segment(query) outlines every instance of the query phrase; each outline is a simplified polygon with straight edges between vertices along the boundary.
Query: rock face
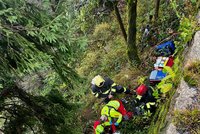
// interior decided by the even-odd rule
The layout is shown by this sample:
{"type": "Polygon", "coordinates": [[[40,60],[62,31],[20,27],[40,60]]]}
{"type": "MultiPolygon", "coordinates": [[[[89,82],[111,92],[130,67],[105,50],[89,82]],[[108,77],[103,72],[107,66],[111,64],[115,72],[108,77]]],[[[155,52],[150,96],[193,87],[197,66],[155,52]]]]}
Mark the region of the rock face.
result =
{"type": "MultiPolygon", "coordinates": [[[[172,100],[173,104],[171,106],[169,111],[172,113],[176,110],[181,111],[188,110],[199,109],[200,111],[200,87],[197,88],[193,87],[189,87],[187,83],[182,79],[178,88],[172,100]]],[[[200,31],[199,31],[195,33],[194,40],[191,47],[186,56],[185,67],[189,64],[198,60],[200,61],[200,31]]],[[[178,129],[172,122],[173,114],[172,116],[169,112],[167,116],[168,121],[168,125],[162,134],[181,134],[176,130],[178,129]]],[[[199,18],[198,20],[200,24],[200,11],[199,13],[199,18]]],[[[188,133],[190,132],[186,132],[184,134],[188,133]]]]}
{"type": "Polygon", "coordinates": [[[176,129],[176,126],[173,125],[173,123],[169,123],[171,124],[169,125],[167,131],[166,129],[166,134],[181,134],[179,133],[178,132],[176,129]]]}
{"type": "Polygon", "coordinates": [[[176,102],[175,103],[174,110],[178,110],[182,111],[184,110],[191,109],[200,108],[199,104],[198,106],[198,102],[197,99],[199,98],[196,97],[198,93],[198,89],[197,88],[189,87],[187,83],[182,79],[179,87],[177,90],[177,92],[179,95],[175,100],[176,102]]]}
{"type": "Polygon", "coordinates": [[[196,32],[196,33],[194,37],[194,41],[190,50],[187,57],[188,61],[189,61],[193,60],[191,61],[200,60],[200,31],[196,32]]]}

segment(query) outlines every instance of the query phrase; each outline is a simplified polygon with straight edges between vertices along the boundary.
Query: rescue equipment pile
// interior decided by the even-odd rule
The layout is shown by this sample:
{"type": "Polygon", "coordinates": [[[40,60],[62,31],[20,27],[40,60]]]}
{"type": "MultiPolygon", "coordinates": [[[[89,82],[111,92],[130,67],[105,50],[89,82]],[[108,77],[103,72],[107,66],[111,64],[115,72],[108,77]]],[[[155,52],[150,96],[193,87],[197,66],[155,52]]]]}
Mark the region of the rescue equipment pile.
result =
{"type": "Polygon", "coordinates": [[[154,65],[154,69],[151,73],[149,79],[151,85],[154,85],[160,82],[167,74],[163,72],[163,68],[166,66],[172,67],[174,63],[173,60],[173,55],[175,51],[175,46],[173,42],[174,41],[170,41],[166,42],[157,46],[156,46],[155,50],[156,52],[156,56],[158,56],[155,64],[154,65]]]}

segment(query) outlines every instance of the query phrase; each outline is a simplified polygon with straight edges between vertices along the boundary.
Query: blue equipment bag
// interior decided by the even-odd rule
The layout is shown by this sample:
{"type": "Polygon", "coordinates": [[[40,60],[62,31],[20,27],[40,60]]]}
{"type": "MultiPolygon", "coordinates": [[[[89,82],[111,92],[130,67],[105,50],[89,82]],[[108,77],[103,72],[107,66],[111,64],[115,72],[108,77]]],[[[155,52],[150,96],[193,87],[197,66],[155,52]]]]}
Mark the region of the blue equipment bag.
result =
{"type": "Polygon", "coordinates": [[[175,45],[173,41],[168,41],[166,42],[161,44],[157,46],[156,45],[155,52],[156,56],[163,56],[167,57],[171,55],[175,52],[175,45]]]}
{"type": "Polygon", "coordinates": [[[165,77],[166,77],[167,74],[165,73],[161,70],[153,70],[151,73],[149,78],[150,82],[150,83],[155,84],[159,82],[165,77]]]}

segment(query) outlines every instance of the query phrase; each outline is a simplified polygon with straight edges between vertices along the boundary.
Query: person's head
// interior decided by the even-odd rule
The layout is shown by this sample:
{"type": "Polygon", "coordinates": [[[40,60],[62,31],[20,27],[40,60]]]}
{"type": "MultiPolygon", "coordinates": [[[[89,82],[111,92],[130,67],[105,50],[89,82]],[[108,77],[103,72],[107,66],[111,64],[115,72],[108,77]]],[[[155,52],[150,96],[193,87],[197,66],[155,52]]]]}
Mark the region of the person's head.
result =
{"type": "Polygon", "coordinates": [[[102,87],[103,86],[105,81],[102,76],[98,75],[96,76],[95,76],[92,80],[91,84],[96,85],[98,87],[102,87]]]}
{"type": "Polygon", "coordinates": [[[136,90],[136,94],[142,96],[146,94],[147,90],[147,86],[146,86],[143,84],[139,86],[136,90]]]}

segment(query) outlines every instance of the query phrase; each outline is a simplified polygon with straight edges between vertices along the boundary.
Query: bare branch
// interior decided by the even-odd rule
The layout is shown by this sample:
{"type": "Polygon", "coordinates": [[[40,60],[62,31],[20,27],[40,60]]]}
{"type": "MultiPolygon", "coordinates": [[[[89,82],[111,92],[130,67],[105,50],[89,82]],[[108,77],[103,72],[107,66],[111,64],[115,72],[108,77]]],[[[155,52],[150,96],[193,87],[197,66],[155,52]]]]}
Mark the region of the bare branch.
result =
{"type": "Polygon", "coordinates": [[[160,44],[173,38],[177,35],[181,34],[179,33],[173,33],[173,34],[166,38],[161,41],[154,46],[156,46],[160,44]]]}
{"type": "Polygon", "coordinates": [[[33,134],[36,134],[34,130],[30,125],[26,124],[31,130],[32,130],[33,134]]]}
{"type": "Polygon", "coordinates": [[[4,132],[1,128],[0,131],[4,133],[4,132]]]}

